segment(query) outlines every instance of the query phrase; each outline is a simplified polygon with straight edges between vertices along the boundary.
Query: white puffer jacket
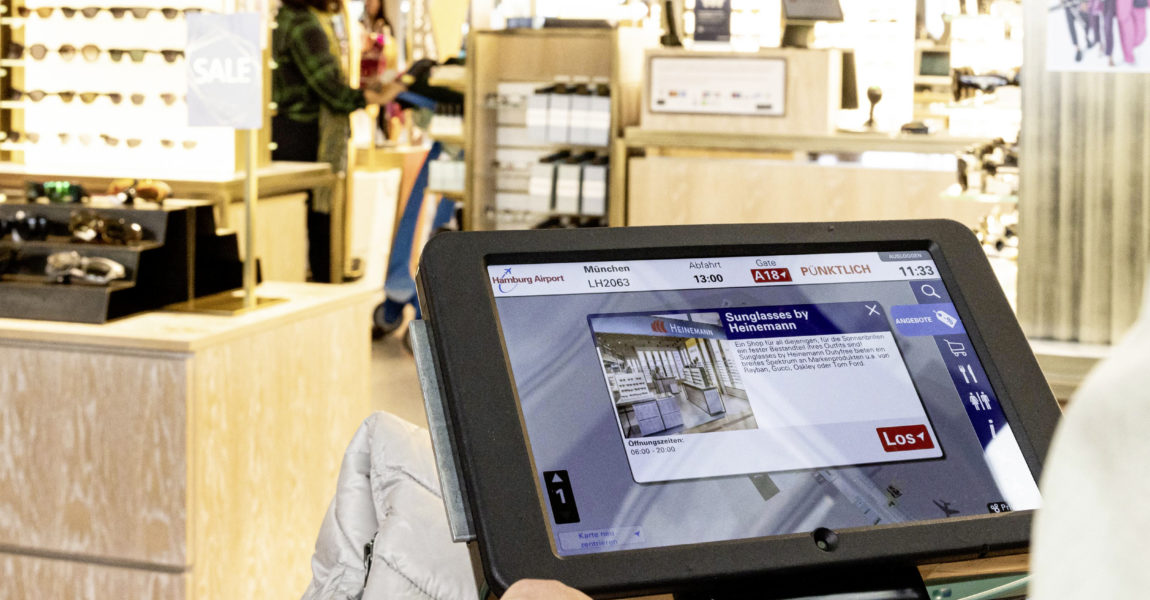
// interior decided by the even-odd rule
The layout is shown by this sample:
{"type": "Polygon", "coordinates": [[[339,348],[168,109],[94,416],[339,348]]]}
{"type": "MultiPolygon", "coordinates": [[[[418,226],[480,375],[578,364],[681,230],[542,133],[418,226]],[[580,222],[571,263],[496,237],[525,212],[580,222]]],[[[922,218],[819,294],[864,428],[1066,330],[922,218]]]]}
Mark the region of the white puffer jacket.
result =
{"type": "Polygon", "coordinates": [[[1145,597],[1150,585],[1150,549],[1146,542],[1150,533],[1150,511],[1146,510],[1150,484],[1147,472],[1150,458],[1150,281],[1148,277],[1140,316],[1119,345],[1111,347],[1108,357],[1094,368],[1074,395],[1051,443],[1042,476],[1043,503],[1034,520],[1030,564],[1033,580],[1030,597],[1039,600],[1071,600],[1145,597]]]}
{"type": "Polygon", "coordinates": [[[442,498],[428,432],[391,414],[378,412],[365,419],[344,455],[336,494],[323,521],[312,560],[313,579],[302,600],[473,600],[478,597],[467,547],[452,541],[442,498]],[[365,547],[371,544],[370,572],[365,564],[365,547]]]}

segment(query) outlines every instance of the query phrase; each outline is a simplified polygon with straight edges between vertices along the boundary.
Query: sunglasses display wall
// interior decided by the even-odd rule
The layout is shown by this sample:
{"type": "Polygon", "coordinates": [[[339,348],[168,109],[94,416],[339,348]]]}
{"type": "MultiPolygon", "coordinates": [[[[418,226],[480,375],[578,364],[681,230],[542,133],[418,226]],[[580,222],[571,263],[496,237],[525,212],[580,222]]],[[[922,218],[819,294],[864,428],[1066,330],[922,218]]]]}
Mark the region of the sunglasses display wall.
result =
{"type": "Polygon", "coordinates": [[[242,267],[235,233],[218,234],[212,207],[208,202],[180,201],[124,207],[120,205],[105,206],[61,201],[42,203],[0,203],[0,317],[98,323],[191,299],[239,288],[242,284],[242,267]]]}
{"type": "Polygon", "coordinates": [[[36,17],[42,19],[48,19],[52,17],[57,9],[64,18],[71,19],[79,15],[87,19],[95,19],[101,12],[105,12],[115,19],[122,19],[129,14],[136,19],[146,19],[153,11],[160,14],[166,19],[173,20],[183,15],[202,12],[202,8],[185,8],[181,9],[169,7],[156,8],[143,6],[123,7],[106,7],[90,6],[82,8],[45,6],[34,8],[23,6],[17,6],[13,13],[22,18],[36,17]]]}
{"type": "Polygon", "coordinates": [[[187,62],[185,54],[188,18],[200,13],[225,13],[229,4],[211,0],[138,0],[128,4],[70,3],[52,0],[0,0],[0,124],[0,160],[24,164],[30,172],[67,176],[102,176],[110,173],[168,180],[216,180],[234,175],[240,162],[235,131],[225,128],[190,127],[187,94],[187,62]]]}

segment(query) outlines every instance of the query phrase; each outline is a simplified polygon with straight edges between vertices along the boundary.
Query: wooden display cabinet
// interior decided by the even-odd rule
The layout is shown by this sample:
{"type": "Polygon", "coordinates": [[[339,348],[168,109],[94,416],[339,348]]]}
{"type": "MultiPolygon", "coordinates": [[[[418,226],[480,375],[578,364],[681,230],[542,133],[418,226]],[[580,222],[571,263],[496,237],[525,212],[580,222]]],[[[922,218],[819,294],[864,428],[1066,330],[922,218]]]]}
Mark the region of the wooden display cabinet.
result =
{"type": "MultiPolygon", "coordinates": [[[[645,30],[630,28],[612,29],[560,29],[477,31],[472,34],[469,61],[470,93],[467,99],[467,131],[470,142],[467,155],[468,171],[464,217],[466,229],[483,230],[496,228],[496,194],[499,190],[496,160],[500,145],[497,139],[500,84],[509,83],[548,85],[561,78],[571,81],[605,81],[610,89],[611,103],[610,141],[606,147],[587,148],[574,144],[541,144],[502,146],[544,155],[563,149],[593,149],[609,155],[611,172],[621,171],[617,163],[622,159],[617,142],[625,126],[638,124],[643,48],[654,45],[653,36],[645,30]]],[[[608,215],[612,215],[613,203],[610,195],[607,200],[608,215]]],[[[531,213],[541,220],[549,215],[539,213],[531,213]]]]}

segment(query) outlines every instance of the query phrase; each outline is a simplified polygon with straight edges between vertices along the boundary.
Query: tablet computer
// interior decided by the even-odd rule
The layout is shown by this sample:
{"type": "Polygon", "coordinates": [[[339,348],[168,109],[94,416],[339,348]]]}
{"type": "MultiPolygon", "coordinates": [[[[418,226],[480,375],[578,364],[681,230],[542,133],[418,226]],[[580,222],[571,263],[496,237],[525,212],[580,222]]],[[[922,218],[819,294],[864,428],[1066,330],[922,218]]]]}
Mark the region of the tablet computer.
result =
{"type": "Polygon", "coordinates": [[[866,585],[926,562],[1022,551],[1028,544],[1031,512],[1041,504],[1037,483],[1059,410],[980,246],[970,231],[951,220],[884,222],[701,226],[447,234],[433,238],[422,254],[417,279],[460,481],[487,580],[498,593],[520,578],[554,578],[597,596],[685,590],[739,581],[766,581],[775,589],[828,590],[836,585],[866,585]]]}

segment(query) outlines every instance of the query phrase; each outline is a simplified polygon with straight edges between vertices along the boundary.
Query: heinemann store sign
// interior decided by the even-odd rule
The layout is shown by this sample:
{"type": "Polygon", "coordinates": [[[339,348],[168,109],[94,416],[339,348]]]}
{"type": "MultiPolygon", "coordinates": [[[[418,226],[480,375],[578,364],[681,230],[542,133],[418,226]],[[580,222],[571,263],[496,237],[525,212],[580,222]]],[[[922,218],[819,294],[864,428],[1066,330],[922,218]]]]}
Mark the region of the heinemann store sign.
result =
{"type": "Polygon", "coordinates": [[[589,319],[594,333],[606,333],[681,338],[693,338],[726,339],[725,333],[722,327],[706,323],[686,320],[687,314],[673,315],[632,314],[628,315],[591,315],[589,319]]]}

